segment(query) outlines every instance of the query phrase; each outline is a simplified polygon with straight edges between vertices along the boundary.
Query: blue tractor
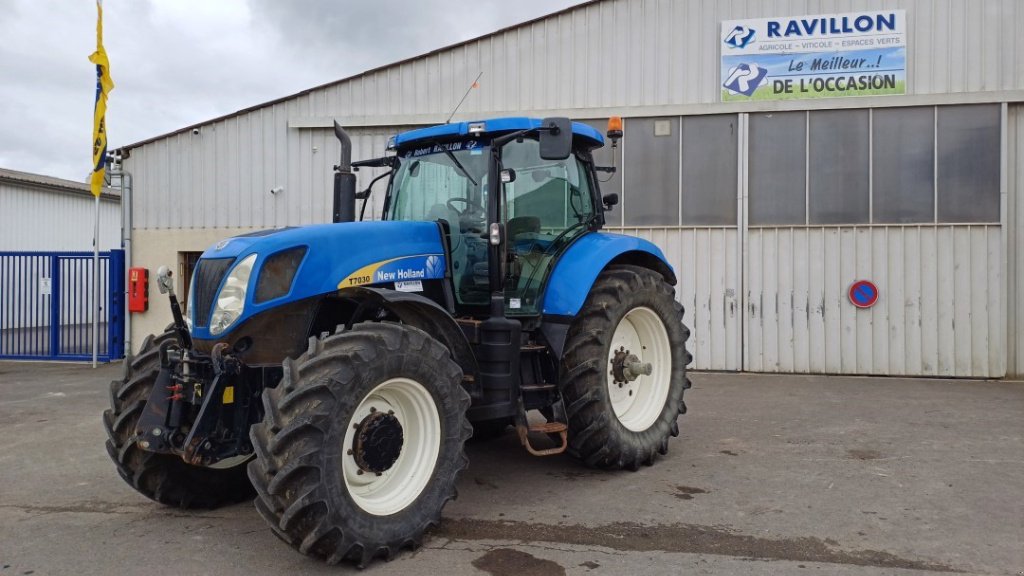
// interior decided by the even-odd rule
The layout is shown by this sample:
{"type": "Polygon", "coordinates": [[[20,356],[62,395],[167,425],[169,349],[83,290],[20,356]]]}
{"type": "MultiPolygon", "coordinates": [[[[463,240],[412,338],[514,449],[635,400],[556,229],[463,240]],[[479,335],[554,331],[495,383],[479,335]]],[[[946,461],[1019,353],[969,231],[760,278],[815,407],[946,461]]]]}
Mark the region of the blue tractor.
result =
{"type": "MultiPolygon", "coordinates": [[[[457,476],[468,465],[463,446],[471,436],[493,436],[513,427],[526,450],[538,456],[567,452],[591,467],[634,470],[665,454],[685,405],[687,350],[682,308],[673,297],[677,277],[657,246],[639,238],[601,232],[607,211],[618,202],[617,194],[600,195],[599,176],[615,169],[595,165],[592,152],[604,144],[604,137],[592,127],[564,119],[500,118],[440,125],[397,134],[384,157],[352,163],[349,136],[336,125],[342,158],[335,170],[334,223],[262,231],[223,240],[203,253],[194,272],[185,315],[181,310],[166,268],[157,273],[161,291],[168,292],[174,323],[164,334],[148,337],[127,365],[125,378],[111,383],[112,407],[104,413],[108,451],[125,481],[152,500],[178,507],[212,507],[251,498],[277,535],[301,552],[327,560],[365,562],[417,546],[455,492],[457,476]],[[381,221],[356,221],[356,199],[366,201],[374,185],[357,193],[353,169],[383,167],[387,184],[381,221]]],[[[613,146],[622,132],[610,123],[613,146]]]]}

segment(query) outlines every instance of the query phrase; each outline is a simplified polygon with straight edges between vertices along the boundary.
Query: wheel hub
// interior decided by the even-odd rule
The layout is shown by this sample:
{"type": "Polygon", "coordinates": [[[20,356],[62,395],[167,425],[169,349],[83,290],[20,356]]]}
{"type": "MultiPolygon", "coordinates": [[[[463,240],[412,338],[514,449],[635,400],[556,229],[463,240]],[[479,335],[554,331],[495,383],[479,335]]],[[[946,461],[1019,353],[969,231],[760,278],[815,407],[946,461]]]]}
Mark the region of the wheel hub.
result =
{"type": "Polygon", "coordinates": [[[404,434],[402,425],[392,411],[386,412],[371,409],[371,413],[355,426],[356,430],[352,448],[352,455],[360,469],[364,471],[379,474],[391,468],[400,456],[404,441],[404,434]]]}
{"type": "Polygon", "coordinates": [[[623,347],[618,350],[614,351],[610,362],[612,366],[611,374],[615,383],[619,385],[636,380],[641,375],[651,375],[653,370],[651,363],[645,363],[641,362],[639,357],[623,347]]]}

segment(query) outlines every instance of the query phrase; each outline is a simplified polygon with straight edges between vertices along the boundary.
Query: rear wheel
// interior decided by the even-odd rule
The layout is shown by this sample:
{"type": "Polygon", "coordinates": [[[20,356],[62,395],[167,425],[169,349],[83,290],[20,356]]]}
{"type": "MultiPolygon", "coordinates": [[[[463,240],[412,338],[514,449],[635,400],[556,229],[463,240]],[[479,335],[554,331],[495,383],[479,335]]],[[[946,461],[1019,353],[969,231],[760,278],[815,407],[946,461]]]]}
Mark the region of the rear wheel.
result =
{"type": "Polygon", "coordinates": [[[158,354],[160,344],[175,337],[170,331],[157,336],[149,335],[142,344],[139,354],[126,362],[126,371],[124,379],[112,381],[110,386],[111,408],[104,412],[103,421],[108,437],[106,448],[120,475],[130,486],[148,498],[166,505],[184,508],[212,508],[251,499],[254,492],[246,474],[244,460],[224,461],[216,468],[197,467],[185,463],[180,456],[147,452],[137,446],[136,427],[160,371],[158,354]]]}
{"type": "Polygon", "coordinates": [[[656,272],[636,266],[614,266],[603,272],[597,279],[587,300],[569,331],[561,368],[562,393],[569,422],[569,452],[592,467],[637,469],[641,464],[651,465],[657,454],[666,454],[669,436],[679,436],[677,417],[686,411],[683,395],[689,385],[684,368],[692,358],[684,347],[690,331],[682,324],[683,308],[675,301],[673,288],[656,272]]]}
{"type": "Polygon", "coordinates": [[[444,504],[455,496],[455,480],[467,463],[463,445],[472,433],[465,415],[471,399],[461,386],[462,372],[443,345],[418,329],[391,323],[365,323],[323,339],[312,338],[307,352],[295,360],[286,360],[283,381],[277,388],[264,390],[265,419],[250,430],[257,457],[249,466],[249,475],[258,492],[256,506],[276,535],[301,552],[334,563],[349,559],[363,565],[377,556],[388,558],[401,549],[418,547],[424,531],[438,522],[444,504]]]}

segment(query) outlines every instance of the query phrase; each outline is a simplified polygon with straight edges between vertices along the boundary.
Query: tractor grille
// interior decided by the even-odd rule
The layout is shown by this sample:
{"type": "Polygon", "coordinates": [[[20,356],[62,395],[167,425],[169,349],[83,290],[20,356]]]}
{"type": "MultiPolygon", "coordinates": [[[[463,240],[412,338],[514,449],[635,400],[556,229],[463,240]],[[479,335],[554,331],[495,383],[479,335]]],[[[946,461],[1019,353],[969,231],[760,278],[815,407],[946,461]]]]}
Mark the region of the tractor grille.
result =
{"type": "Polygon", "coordinates": [[[195,293],[194,304],[196,308],[195,318],[196,326],[207,328],[212,307],[220,284],[234,261],[234,258],[221,258],[219,259],[201,259],[198,263],[194,275],[195,280],[194,287],[195,293]]]}

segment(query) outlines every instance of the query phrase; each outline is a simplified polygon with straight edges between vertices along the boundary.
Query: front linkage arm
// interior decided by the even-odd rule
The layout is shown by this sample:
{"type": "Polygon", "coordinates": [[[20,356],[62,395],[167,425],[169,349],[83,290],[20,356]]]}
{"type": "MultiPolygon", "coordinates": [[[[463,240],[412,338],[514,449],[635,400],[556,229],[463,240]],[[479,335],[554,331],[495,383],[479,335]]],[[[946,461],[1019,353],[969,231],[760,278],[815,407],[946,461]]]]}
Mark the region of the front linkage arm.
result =
{"type": "Polygon", "coordinates": [[[184,350],[191,350],[192,346],[192,339],[182,313],[181,308],[174,291],[174,286],[171,270],[166,266],[162,266],[158,269],[157,276],[157,283],[161,294],[168,294],[174,323],[173,327],[179,346],[184,350]]]}
{"type": "Polygon", "coordinates": [[[265,375],[247,367],[231,353],[227,343],[217,343],[208,357],[192,349],[192,339],[174,291],[170,270],[162,266],[156,276],[161,293],[168,294],[174,320],[173,329],[175,340],[165,340],[159,348],[160,370],[135,431],[135,441],[145,451],[180,455],[189,464],[203,466],[234,456],[252,453],[247,431],[254,415],[250,412],[257,408],[249,382],[261,382],[265,375]]]}

